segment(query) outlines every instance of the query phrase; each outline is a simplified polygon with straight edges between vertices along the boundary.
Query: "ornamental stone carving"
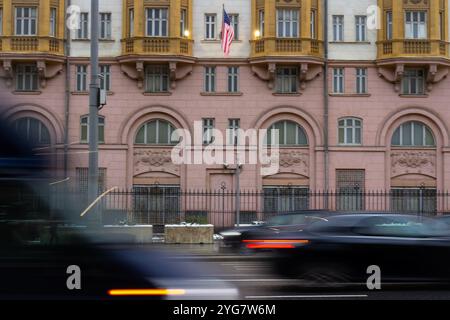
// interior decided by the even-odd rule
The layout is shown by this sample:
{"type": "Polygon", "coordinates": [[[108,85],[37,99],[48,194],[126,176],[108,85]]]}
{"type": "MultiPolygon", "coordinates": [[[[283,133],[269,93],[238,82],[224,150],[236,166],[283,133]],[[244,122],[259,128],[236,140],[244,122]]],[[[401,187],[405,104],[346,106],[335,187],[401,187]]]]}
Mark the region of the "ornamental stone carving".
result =
{"type": "Polygon", "coordinates": [[[167,150],[142,150],[138,149],[134,151],[134,174],[136,175],[152,171],[164,171],[173,173],[177,173],[179,171],[177,166],[173,165],[171,158],[171,151],[167,150]]]}
{"type": "Polygon", "coordinates": [[[393,152],[391,156],[391,161],[392,175],[397,176],[405,174],[422,174],[432,176],[434,177],[436,174],[436,158],[435,153],[431,152],[417,151],[404,151],[402,152],[393,152]]]}

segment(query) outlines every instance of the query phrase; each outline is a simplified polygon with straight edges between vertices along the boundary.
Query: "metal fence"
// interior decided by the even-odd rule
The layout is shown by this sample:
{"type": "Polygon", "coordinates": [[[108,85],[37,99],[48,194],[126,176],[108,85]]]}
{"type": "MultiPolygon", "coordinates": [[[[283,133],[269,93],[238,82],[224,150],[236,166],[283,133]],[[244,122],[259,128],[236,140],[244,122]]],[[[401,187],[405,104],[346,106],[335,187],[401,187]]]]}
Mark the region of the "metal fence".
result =
{"type": "MultiPolygon", "coordinates": [[[[450,214],[450,193],[431,189],[394,189],[387,191],[348,190],[344,191],[313,191],[306,188],[265,188],[261,190],[240,190],[239,195],[240,202],[239,223],[246,224],[256,221],[264,221],[274,216],[308,210],[326,210],[338,212],[369,212],[404,213],[431,216],[442,214],[450,214]]],[[[236,201],[237,195],[235,191],[225,190],[182,190],[178,187],[137,186],[131,189],[114,190],[101,197],[94,207],[99,211],[102,224],[147,224],[158,225],[177,224],[183,222],[205,224],[212,224],[218,229],[232,226],[237,223],[236,201]]],[[[86,193],[68,188],[54,188],[49,190],[32,191],[22,190],[14,190],[9,193],[1,192],[0,216],[10,219],[46,219],[58,216],[76,223],[85,223],[92,215],[90,211],[82,219],[80,215],[90,204],[86,193]]]]}
{"type": "MultiPolygon", "coordinates": [[[[297,212],[305,210],[327,210],[339,212],[369,212],[404,213],[431,216],[439,214],[450,214],[450,193],[427,189],[395,189],[388,191],[313,191],[301,188],[270,188],[261,190],[240,190],[239,195],[240,202],[239,221],[242,225],[258,221],[264,221],[273,216],[297,212]]],[[[212,224],[218,229],[232,226],[237,223],[236,200],[236,192],[224,190],[213,191],[209,190],[192,190],[184,191],[176,187],[136,187],[132,189],[120,190],[114,190],[103,196],[97,204],[103,224],[148,224],[159,225],[176,224],[183,222],[205,224],[212,224]]],[[[76,216],[89,205],[86,193],[65,190],[65,192],[49,192],[53,210],[58,211],[71,212],[76,216]]]]}

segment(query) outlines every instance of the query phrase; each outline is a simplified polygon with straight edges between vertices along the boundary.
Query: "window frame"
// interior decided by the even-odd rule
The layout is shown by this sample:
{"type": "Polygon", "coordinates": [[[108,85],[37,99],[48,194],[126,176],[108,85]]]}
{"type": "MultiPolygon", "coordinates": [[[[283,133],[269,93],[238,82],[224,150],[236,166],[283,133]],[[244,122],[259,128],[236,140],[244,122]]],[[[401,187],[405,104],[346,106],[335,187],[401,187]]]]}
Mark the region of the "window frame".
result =
{"type": "Polygon", "coordinates": [[[87,92],[88,84],[88,65],[84,64],[80,64],[75,66],[76,74],[76,82],[75,86],[76,92],[87,92]]]}
{"type": "Polygon", "coordinates": [[[274,126],[281,124],[283,125],[283,137],[279,136],[279,147],[309,147],[309,139],[306,130],[298,123],[292,120],[283,119],[285,120],[280,120],[275,122],[268,127],[265,139],[265,145],[270,145],[272,140],[272,136],[271,131],[277,128],[274,126]],[[294,124],[296,127],[295,144],[288,144],[287,128],[288,124],[294,124]],[[299,141],[300,134],[303,135],[306,143],[304,144],[299,141]]]}
{"type": "Polygon", "coordinates": [[[182,7],[180,11],[180,37],[185,38],[187,38],[184,32],[188,30],[188,12],[187,8],[182,7]]]}
{"type": "Polygon", "coordinates": [[[366,42],[367,40],[367,16],[365,15],[355,15],[355,33],[356,31],[355,38],[356,42],[366,42]]]}
{"type": "Polygon", "coordinates": [[[332,15],[332,19],[333,37],[333,41],[336,42],[343,42],[344,40],[344,15],[332,15]]]}
{"type": "Polygon", "coordinates": [[[152,119],[142,124],[136,132],[134,139],[134,144],[142,146],[173,146],[177,145],[180,141],[172,141],[172,136],[173,132],[178,129],[169,121],[161,118],[155,118],[157,119],[152,119]],[[155,142],[148,142],[148,129],[151,123],[155,123],[155,142]],[[167,125],[167,141],[162,142],[159,135],[160,131],[160,125],[162,124],[167,125]],[[142,129],[143,131],[144,129],[143,142],[137,142],[138,136],[142,129]]]}
{"type": "Polygon", "coordinates": [[[37,67],[35,64],[25,63],[20,63],[15,66],[15,73],[16,91],[21,92],[31,92],[39,90],[39,80],[37,67]],[[28,81],[31,87],[27,88],[26,85],[28,81]],[[31,68],[33,71],[27,71],[27,68],[31,68]],[[20,77],[22,77],[22,81],[19,81],[20,77]]]}
{"type": "Polygon", "coordinates": [[[407,121],[400,124],[394,131],[391,138],[391,147],[398,148],[396,147],[407,148],[436,148],[437,144],[436,143],[436,138],[434,134],[433,130],[424,123],[416,120],[407,121]],[[415,144],[415,129],[416,125],[422,127],[422,144],[415,144]],[[410,131],[411,137],[410,136],[411,144],[404,144],[404,140],[405,136],[403,131],[408,129],[404,129],[407,124],[411,125],[410,131]],[[428,130],[430,135],[433,140],[433,144],[427,144],[427,132],[428,130]],[[398,137],[399,141],[399,145],[394,143],[395,136],[398,132],[399,136],[398,137]]]}
{"type": "Polygon", "coordinates": [[[77,39],[82,39],[86,40],[89,39],[90,34],[89,33],[89,27],[90,23],[89,18],[89,12],[80,12],[80,23],[79,28],[77,31],[77,39]]]}
{"type": "Polygon", "coordinates": [[[203,145],[208,145],[213,143],[215,139],[213,130],[215,129],[215,118],[202,118],[202,141],[203,145]]]}
{"type": "Polygon", "coordinates": [[[39,32],[38,29],[39,27],[38,22],[38,7],[34,6],[25,6],[22,5],[18,6],[14,6],[14,36],[37,36],[39,32]],[[25,9],[29,9],[29,17],[24,17],[25,9]],[[26,33],[24,32],[25,26],[25,22],[27,22],[28,32],[26,33]],[[22,11],[19,19],[18,13],[19,9],[22,11]],[[20,23],[20,34],[18,31],[18,26],[20,23]],[[31,31],[34,23],[34,33],[31,31]],[[32,14],[34,11],[34,17],[32,14]]]}
{"type": "Polygon", "coordinates": [[[238,134],[240,127],[240,119],[238,118],[229,118],[228,121],[228,125],[227,129],[230,131],[228,131],[227,140],[227,144],[230,146],[234,146],[237,138],[237,142],[239,143],[239,134],[238,134]]]}
{"type": "Polygon", "coordinates": [[[102,40],[111,40],[112,38],[112,13],[110,12],[100,12],[99,15],[99,39],[102,40]]]}
{"type": "Polygon", "coordinates": [[[144,71],[145,79],[145,92],[150,93],[166,93],[170,92],[170,84],[169,69],[168,65],[162,65],[150,64],[145,66],[145,73],[144,71]],[[150,87],[150,83],[154,83],[151,89],[150,87]],[[159,87],[159,90],[156,88],[159,87]]]}
{"type": "Polygon", "coordinates": [[[342,146],[359,146],[363,144],[363,121],[361,118],[353,117],[343,117],[338,119],[338,144],[342,146]],[[359,128],[359,142],[357,142],[357,134],[359,128]],[[351,137],[348,136],[348,130],[352,131],[351,132],[351,137]],[[351,126],[346,122],[351,121],[351,126]],[[343,136],[341,136],[341,129],[343,133],[343,136]],[[343,122],[343,125],[340,123],[343,122]],[[359,122],[359,124],[356,123],[359,122]]]}
{"type": "Polygon", "coordinates": [[[401,83],[401,89],[402,95],[407,95],[411,96],[420,95],[425,95],[425,78],[426,80],[425,70],[420,68],[405,68],[401,83]],[[416,90],[413,92],[412,84],[414,84],[416,90]],[[413,72],[417,73],[415,75],[409,74],[413,72]],[[418,75],[419,72],[422,72],[422,76],[418,75]],[[408,89],[406,92],[405,88],[406,84],[408,89]]]}
{"type": "Polygon", "coordinates": [[[170,13],[168,7],[145,7],[145,36],[148,37],[161,37],[159,38],[169,37],[170,17],[170,13]],[[160,14],[158,18],[154,15],[156,14],[156,10],[160,10],[160,14]],[[155,25],[158,25],[159,31],[157,35],[155,25]],[[152,27],[152,32],[150,32],[149,28],[150,24],[152,27]],[[163,33],[163,27],[165,23],[165,33],[163,33]],[[152,17],[149,16],[149,12],[152,12],[152,17]],[[165,18],[164,18],[163,12],[165,12],[165,18]]]}
{"type": "Polygon", "coordinates": [[[205,32],[204,34],[205,40],[216,40],[217,38],[217,14],[209,13],[205,13],[204,18],[205,32]],[[210,20],[212,19],[213,21],[210,20]]]}
{"type": "Polygon", "coordinates": [[[276,81],[275,90],[277,94],[294,94],[298,93],[299,87],[299,81],[298,77],[299,73],[298,67],[286,66],[280,66],[276,68],[275,83],[276,81]],[[288,74],[284,74],[284,71],[286,71],[289,70],[288,74]],[[289,90],[286,90],[286,86],[290,87],[289,90]],[[293,89],[292,85],[296,86],[294,91],[293,89]]]}
{"type": "MultiPolygon", "coordinates": [[[[85,144],[89,143],[89,115],[83,115],[81,116],[80,117],[80,142],[81,144],[85,144]],[[85,130],[86,136],[85,138],[83,137],[84,131],[82,130],[85,130]]],[[[98,143],[101,144],[105,144],[105,125],[106,121],[104,116],[99,115],[98,118],[98,143]]]]}
{"type": "Polygon", "coordinates": [[[228,93],[238,93],[239,91],[239,78],[240,70],[239,66],[229,66],[227,69],[227,83],[228,93]]]}
{"type": "Polygon", "coordinates": [[[100,77],[100,89],[110,92],[111,90],[111,79],[112,81],[111,72],[111,65],[107,64],[101,64],[99,68],[99,73],[104,77],[100,77]]]}
{"type": "Polygon", "coordinates": [[[58,17],[58,11],[56,7],[51,7],[50,10],[50,25],[49,36],[52,37],[56,37],[58,29],[57,31],[58,23],[57,25],[58,17]]]}
{"type": "Polygon", "coordinates": [[[423,40],[428,39],[428,32],[429,34],[428,25],[428,14],[427,10],[406,10],[404,14],[404,35],[405,39],[416,40],[423,40]],[[420,27],[422,26],[425,33],[422,37],[420,34],[420,27]],[[414,21],[414,14],[417,14],[417,21],[414,21]],[[410,29],[409,27],[410,34],[408,34],[408,24],[411,24],[410,29]],[[424,20],[422,23],[421,19],[421,14],[423,14],[424,20]],[[408,23],[408,15],[410,15],[410,22],[408,23]],[[414,27],[417,27],[417,30],[414,30],[414,27]],[[416,36],[415,31],[418,31],[416,36]]]}
{"type": "Polygon", "coordinates": [[[276,10],[276,38],[300,38],[300,11],[298,8],[278,7],[276,10]],[[279,28],[281,23],[282,29],[279,28]],[[294,17],[293,13],[297,13],[294,17]],[[279,17],[282,12],[281,18],[279,17]]]}
{"type": "Polygon", "coordinates": [[[358,67],[360,68],[355,68],[356,88],[356,93],[359,94],[367,94],[368,90],[368,69],[365,67],[358,67]]]}
{"type": "Polygon", "coordinates": [[[20,134],[26,141],[30,141],[30,137],[32,134],[30,131],[31,121],[36,121],[38,124],[38,139],[37,144],[33,145],[34,146],[47,146],[52,145],[52,139],[49,128],[46,126],[44,122],[37,118],[28,116],[26,116],[15,119],[12,123],[16,132],[19,132],[19,121],[24,120],[28,121],[27,122],[26,134],[20,133],[20,134]],[[48,141],[45,141],[43,135],[46,131],[48,137],[48,141]]]}
{"type": "Polygon", "coordinates": [[[345,68],[341,67],[337,68],[333,68],[333,78],[332,76],[333,82],[333,93],[336,94],[344,94],[345,92],[345,68]],[[339,75],[338,73],[339,70],[339,75]]]}
{"type": "Polygon", "coordinates": [[[258,12],[258,21],[259,31],[260,37],[264,37],[265,19],[265,10],[263,9],[259,9],[258,12]]]}
{"type": "Polygon", "coordinates": [[[234,30],[234,34],[233,41],[236,40],[240,40],[239,37],[239,28],[240,24],[239,14],[233,13],[229,14],[228,15],[230,19],[231,25],[232,26],[234,30]]]}
{"type": "Polygon", "coordinates": [[[386,35],[386,40],[390,40],[389,41],[393,39],[393,20],[392,11],[386,11],[385,15],[386,23],[386,32],[385,37],[386,35]]]}
{"type": "Polygon", "coordinates": [[[216,92],[217,70],[216,66],[205,66],[204,69],[204,92],[211,93],[212,93],[216,92]]]}

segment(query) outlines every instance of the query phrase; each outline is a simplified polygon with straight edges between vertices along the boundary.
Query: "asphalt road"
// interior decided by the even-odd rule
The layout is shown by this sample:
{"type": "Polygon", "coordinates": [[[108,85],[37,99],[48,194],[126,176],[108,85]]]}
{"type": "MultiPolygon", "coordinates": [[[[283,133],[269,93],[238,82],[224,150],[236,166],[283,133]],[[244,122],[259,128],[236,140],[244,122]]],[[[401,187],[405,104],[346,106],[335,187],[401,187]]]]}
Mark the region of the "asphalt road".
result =
{"type": "Polygon", "coordinates": [[[297,279],[284,278],[273,273],[267,257],[256,255],[244,255],[218,252],[217,247],[208,245],[176,246],[165,245],[161,247],[173,254],[173,258],[188,261],[192,261],[205,268],[208,272],[204,277],[209,281],[225,280],[231,283],[239,289],[242,299],[251,300],[365,300],[402,300],[406,299],[421,300],[450,300],[450,289],[437,289],[413,286],[409,287],[394,287],[382,284],[381,290],[364,290],[352,288],[317,288],[313,289],[306,287],[304,281],[297,279]]]}

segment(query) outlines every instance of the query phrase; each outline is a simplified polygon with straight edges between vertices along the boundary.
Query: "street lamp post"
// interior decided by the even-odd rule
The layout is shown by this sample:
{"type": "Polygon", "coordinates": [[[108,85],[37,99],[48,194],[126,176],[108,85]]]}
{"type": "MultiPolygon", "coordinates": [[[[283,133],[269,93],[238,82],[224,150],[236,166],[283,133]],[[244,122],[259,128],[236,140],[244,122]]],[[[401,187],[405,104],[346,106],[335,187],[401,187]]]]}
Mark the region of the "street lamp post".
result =
{"type": "MultiPolygon", "coordinates": [[[[88,184],[88,198],[91,203],[97,198],[98,192],[98,178],[99,174],[98,163],[98,128],[99,94],[100,89],[99,76],[99,59],[98,54],[99,32],[99,0],[91,0],[91,49],[90,47],[91,55],[90,67],[91,75],[89,101],[89,166],[88,173],[89,177],[88,184]]],[[[98,211],[95,205],[90,215],[96,224],[99,222],[98,211]]]]}

